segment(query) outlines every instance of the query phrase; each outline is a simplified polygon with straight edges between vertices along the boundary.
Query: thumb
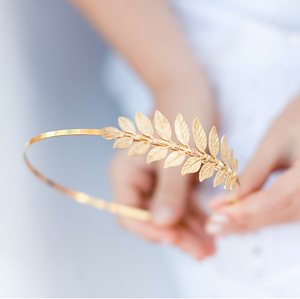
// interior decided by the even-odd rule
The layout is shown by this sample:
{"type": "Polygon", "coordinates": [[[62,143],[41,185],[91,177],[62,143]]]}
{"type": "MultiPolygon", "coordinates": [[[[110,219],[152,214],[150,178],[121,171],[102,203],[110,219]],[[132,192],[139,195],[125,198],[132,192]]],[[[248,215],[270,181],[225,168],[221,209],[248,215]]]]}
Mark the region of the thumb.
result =
{"type": "Polygon", "coordinates": [[[161,225],[171,225],[179,222],[182,218],[185,212],[191,189],[191,175],[181,176],[179,169],[169,168],[167,169],[159,169],[158,174],[156,186],[155,188],[151,205],[151,209],[153,214],[153,219],[154,223],[161,225]]]}
{"type": "Polygon", "coordinates": [[[243,234],[252,231],[254,231],[269,224],[272,219],[272,215],[274,213],[270,207],[270,196],[273,200],[271,190],[261,190],[250,195],[243,200],[238,202],[233,205],[225,205],[219,209],[211,216],[207,222],[205,229],[208,234],[216,236],[224,236],[234,232],[243,234]]]}
{"type": "Polygon", "coordinates": [[[280,167],[281,160],[280,157],[282,152],[279,147],[275,145],[271,138],[263,140],[258,148],[254,156],[250,161],[242,174],[239,179],[240,181],[240,187],[238,191],[238,197],[242,198],[251,193],[260,189],[264,184],[267,179],[271,173],[280,167]]]}
{"type": "Polygon", "coordinates": [[[239,177],[239,187],[232,191],[227,192],[219,195],[212,199],[209,205],[214,210],[219,208],[224,205],[228,204],[228,202],[234,202],[238,199],[243,198],[253,192],[258,190],[262,187],[269,176],[272,172],[280,167],[281,160],[281,154],[282,152],[279,146],[274,146],[273,138],[267,138],[262,141],[253,157],[248,164],[243,172],[239,177]]]}

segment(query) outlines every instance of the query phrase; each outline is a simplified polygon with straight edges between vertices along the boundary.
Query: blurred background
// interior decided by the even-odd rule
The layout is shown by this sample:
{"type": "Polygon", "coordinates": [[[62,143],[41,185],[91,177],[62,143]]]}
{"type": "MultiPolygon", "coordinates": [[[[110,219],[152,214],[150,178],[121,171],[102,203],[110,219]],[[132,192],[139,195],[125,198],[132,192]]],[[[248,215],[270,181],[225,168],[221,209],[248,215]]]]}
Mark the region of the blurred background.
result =
{"type": "MultiPolygon", "coordinates": [[[[111,215],[78,204],[42,183],[28,171],[22,159],[22,151],[26,142],[34,136],[47,131],[71,128],[98,128],[117,125],[117,117],[122,113],[113,101],[104,94],[100,83],[101,67],[109,50],[106,46],[68,2],[61,0],[0,0],[0,93],[2,106],[0,110],[1,141],[0,230],[0,297],[175,297],[179,295],[173,275],[163,256],[162,247],[149,244],[120,229],[111,215]]],[[[34,165],[63,184],[105,199],[111,199],[111,192],[107,175],[108,162],[113,154],[112,143],[101,138],[83,136],[49,140],[36,144],[29,152],[29,157],[34,165]]]]}

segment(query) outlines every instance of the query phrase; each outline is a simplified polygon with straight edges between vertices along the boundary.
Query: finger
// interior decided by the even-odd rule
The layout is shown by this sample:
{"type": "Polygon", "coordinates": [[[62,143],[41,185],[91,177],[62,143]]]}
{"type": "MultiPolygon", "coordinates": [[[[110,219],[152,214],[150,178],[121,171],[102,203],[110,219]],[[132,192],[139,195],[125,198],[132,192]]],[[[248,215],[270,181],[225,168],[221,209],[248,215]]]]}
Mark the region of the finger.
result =
{"type": "Polygon", "coordinates": [[[196,234],[197,238],[201,240],[202,242],[203,251],[207,254],[205,255],[211,255],[215,253],[215,246],[213,240],[211,236],[205,233],[204,228],[204,224],[199,221],[198,217],[192,214],[189,214],[185,219],[184,221],[189,229],[196,234]]]}
{"type": "Polygon", "coordinates": [[[207,256],[211,255],[215,253],[215,247],[212,238],[204,232],[204,224],[207,216],[197,204],[197,193],[194,188],[190,193],[190,199],[187,210],[182,223],[184,224],[180,226],[179,242],[175,245],[192,255],[197,259],[202,259],[207,256]]]}
{"type": "Polygon", "coordinates": [[[194,196],[190,204],[190,208],[189,209],[190,211],[185,219],[185,220],[189,225],[203,240],[206,243],[207,247],[212,255],[215,251],[215,246],[213,240],[210,235],[207,234],[204,229],[204,226],[208,217],[207,216],[198,205],[196,199],[196,194],[194,193],[193,192],[194,196]]]}
{"type": "Polygon", "coordinates": [[[170,244],[174,244],[178,242],[179,238],[178,233],[175,229],[171,228],[160,228],[154,226],[153,224],[139,221],[130,219],[129,218],[119,217],[119,222],[121,226],[138,236],[152,242],[158,242],[170,244]]]}
{"type": "MultiPolygon", "coordinates": [[[[146,208],[146,199],[144,194],[151,188],[153,182],[151,175],[135,165],[127,165],[130,167],[119,167],[120,163],[115,163],[114,167],[111,172],[111,176],[113,185],[114,201],[122,204],[140,208],[146,208]]],[[[118,217],[119,223],[122,227],[139,236],[149,241],[156,242],[161,242],[172,243],[176,241],[176,234],[174,230],[168,229],[162,229],[154,228],[152,223],[143,222],[123,217],[118,217]]]]}
{"type": "Polygon", "coordinates": [[[179,222],[182,218],[186,209],[187,201],[190,195],[191,183],[191,177],[186,176],[182,177],[179,169],[170,168],[168,169],[160,169],[158,172],[158,176],[153,197],[151,206],[151,210],[153,214],[154,223],[161,225],[169,226],[179,222]]]}
{"type": "MultiPolygon", "coordinates": [[[[113,193],[114,201],[122,204],[131,205],[137,207],[141,207],[145,205],[145,201],[141,198],[141,194],[146,194],[150,192],[153,187],[154,179],[152,174],[144,169],[139,165],[125,163],[121,160],[122,161],[114,161],[113,165],[111,168],[110,175],[113,187],[113,193]]],[[[119,159],[124,157],[120,157],[116,157],[119,159]]],[[[129,158],[125,156],[126,160],[129,158]]],[[[133,157],[136,158],[141,158],[139,157],[133,157]]]]}
{"type": "Polygon", "coordinates": [[[239,199],[239,195],[237,190],[233,190],[231,191],[227,191],[219,194],[212,198],[210,202],[208,203],[209,207],[213,210],[216,210],[220,208],[229,204],[232,204],[238,201],[239,199]]]}
{"type": "MultiPolygon", "coordinates": [[[[153,223],[149,222],[143,222],[123,217],[119,217],[119,221],[120,225],[135,234],[143,238],[153,242],[159,242],[172,243],[176,242],[177,238],[177,234],[174,229],[168,228],[162,228],[154,227],[153,223]]],[[[139,190],[136,186],[129,184],[119,184],[118,188],[115,191],[115,198],[116,202],[120,202],[127,205],[143,208],[144,204],[143,203],[145,200],[139,190]]]]}
{"type": "Polygon", "coordinates": [[[269,221],[267,207],[266,203],[271,195],[269,190],[262,190],[254,193],[248,196],[242,200],[234,204],[230,205],[223,206],[217,210],[215,212],[208,220],[207,224],[205,229],[207,233],[216,237],[221,237],[234,232],[243,234],[252,231],[256,230],[267,225],[269,221]]]}
{"type": "Polygon", "coordinates": [[[207,256],[211,254],[207,249],[203,241],[199,236],[198,234],[194,232],[191,228],[185,225],[184,226],[180,226],[178,229],[179,237],[179,241],[176,245],[183,250],[187,252],[192,255],[195,259],[200,260],[204,259],[207,256]]]}
{"type": "Polygon", "coordinates": [[[232,232],[246,233],[252,231],[268,226],[286,222],[295,221],[300,219],[300,203],[299,199],[300,189],[299,183],[300,177],[300,172],[299,167],[294,166],[284,172],[269,190],[262,190],[252,193],[244,198],[243,200],[231,205],[227,205],[217,209],[213,215],[210,218],[206,227],[210,234],[215,235],[223,235],[232,232]]]}
{"type": "Polygon", "coordinates": [[[248,164],[245,170],[242,174],[239,179],[240,183],[240,188],[238,189],[239,197],[243,197],[250,193],[260,189],[263,185],[271,173],[280,167],[282,162],[281,155],[281,151],[279,147],[274,146],[274,142],[269,138],[264,141],[261,144],[258,148],[254,156],[248,164]]]}
{"type": "Polygon", "coordinates": [[[214,210],[219,208],[230,203],[232,203],[239,199],[243,198],[252,192],[254,192],[260,189],[266,181],[269,176],[272,172],[280,167],[282,163],[281,154],[281,150],[277,147],[273,147],[274,143],[271,138],[267,138],[261,143],[256,152],[254,156],[248,164],[242,175],[239,176],[239,187],[232,191],[226,192],[215,197],[210,201],[210,207],[214,210]]]}
{"type": "Polygon", "coordinates": [[[250,194],[236,204],[224,206],[216,210],[209,220],[206,229],[213,235],[225,235],[232,232],[247,233],[251,231],[255,231],[264,227],[281,223],[299,220],[300,216],[300,207],[299,196],[300,192],[299,183],[300,174],[298,169],[290,169],[283,174],[269,190],[261,190],[250,194]]]}
{"type": "Polygon", "coordinates": [[[205,221],[207,218],[207,214],[204,212],[203,211],[201,205],[198,201],[198,191],[195,189],[191,191],[191,199],[189,203],[189,211],[198,218],[201,224],[205,223],[205,221]]]}

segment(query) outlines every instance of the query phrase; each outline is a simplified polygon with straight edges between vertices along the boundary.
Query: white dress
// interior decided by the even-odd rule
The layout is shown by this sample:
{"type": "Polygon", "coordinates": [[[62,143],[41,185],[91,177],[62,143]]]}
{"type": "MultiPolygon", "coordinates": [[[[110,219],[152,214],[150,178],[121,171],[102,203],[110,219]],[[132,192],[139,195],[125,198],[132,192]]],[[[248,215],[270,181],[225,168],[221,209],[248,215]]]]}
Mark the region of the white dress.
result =
{"type": "MultiPolygon", "coordinates": [[[[260,141],[273,121],[300,90],[300,1],[274,0],[252,1],[224,0],[220,1],[188,0],[169,1],[179,19],[197,58],[205,68],[214,89],[219,110],[221,114],[222,130],[219,135],[226,134],[229,146],[233,148],[239,161],[241,171],[252,156],[260,141]]],[[[167,257],[171,263],[184,297],[300,297],[300,222],[275,226],[244,236],[230,236],[217,241],[217,252],[215,256],[202,262],[197,262],[185,254],[175,249],[166,249],[167,257]]],[[[123,60],[113,55],[107,65],[106,85],[108,92],[126,108],[127,115],[133,117],[137,110],[148,114],[153,106],[149,90],[123,60]]],[[[201,190],[199,200],[206,201],[217,192],[222,192],[222,188],[212,189],[210,180],[201,190]]],[[[271,184],[278,175],[274,174],[267,184],[271,184]]]]}

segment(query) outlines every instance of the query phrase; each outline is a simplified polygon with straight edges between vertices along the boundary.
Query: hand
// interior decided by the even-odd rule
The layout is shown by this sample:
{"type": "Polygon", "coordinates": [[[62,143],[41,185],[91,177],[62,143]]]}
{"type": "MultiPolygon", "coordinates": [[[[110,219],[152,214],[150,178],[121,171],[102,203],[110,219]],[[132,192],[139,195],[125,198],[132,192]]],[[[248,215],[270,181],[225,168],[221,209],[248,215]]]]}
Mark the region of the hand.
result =
{"type": "MultiPolygon", "coordinates": [[[[179,111],[187,121],[189,117],[198,116],[205,128],[207,124],[205,120],[212,120],[212,105],[210,89],[199,64],[188,44],[174,14],[166,1],[137,1],[131,0],[121,1],[96,1],[72,0],[82,11],[115,49],[125,57],[145,82],[153,93],[160,111],[171,121],[170,115],[174,120],[179,111]]],[[[162,225],[168,226],[175,225],[185,214],[185,209],[191,188],[190,179],[183,179],[180,175],[178,170],[164,170],[158,167],[155,171],[150,167],[140,167],[146,162],[135,162],[135,166],[119,156],[113,165],[112,174],[117,200],[121,202],[126,201],[132,201],[132,204],[142,204],[146,196],[157,221],[162,225]],[[147,185],[151,175],[153,184],[151,188],[147,185]],[[137,183],[141,180],[139,174],[144,179],[143,183],[137,183]],[[127,164],[126,170],[121,168],[127,164]],[[130,176],[134,176],[134,180],[130,180],[130,176]],[[177,192],[170,192],[171,188],[177,192]],[[131,184],[129,189],[127,184],[131,184]],[[143,192],[147,191],[147,196],[143,192]]],[[[154,230],[153,226],[145,226],[140,223],[125,221],[128,228],[134,230],[139,229],[141,236],[149,229],[154,230]]],[[[134,161],[140,161],[137,157],[134,161]]]]}
{"type": "Polygon", "coordinates": [[[213,214],[208,221],[206,227],[206,231],[212,235],[217,236],[223,236],[233,233],[245,234],[268,226],[300,220],[300,116],[300,97],[288,105],[285,110],[274,123],[266,136],[258,148],[255,155],[240,178],[240,188],[234,191],[224,194],[213,199],[210,204],[213,214]],[[280,169],[285,169],[278,179],[269,190],[259,190],[272,172],[280,169]]]}
{"type": "MultiPolygon", "coordinates": [[[[193,198],[197,181],[199,176],[190,174],[183,176],[180,175],[181,168],[179,167],[164,169],[161,161],[150,164],[146,164],[146,156],[130,157],[127,156],[127,150],[118,154],[113,161],[111,169],[111,177],[113,185],[114,197],[116,202],[145,209],[149,209],[153,215],[153,221],[149,223],[142,222],[126,218],[120,217],[119,222],[123,227],[145,239],[154,242],[158,242],[171,243],[188,252],[197,259],[203,259],[205,256],[213,254],[215,249],[212,239],[204,231],[204,224],[206,220],[206,216],[194,203],[193,198]]],[[[178,94],[173,96],[174,102],[160,101],[160,105],[157,107],[169,120],[171,124],[174,123],[175,117],[178,112],[182,112],[185,119],[190,127],[193,117],[192,112],[195,108],[192,103],[180,106],[180,102],[176,101],[178,94]]],[[[210,111],[206,110],[206,116],[202,118],[204,122],[208,117],[210,111]]]]}
{"type": "Polygon", "coordinates": [[[173,244],[188,252],[197,259],[201,259],[214,252],[214,246],[210,237],[207,236],[204,231],[204,223],[207,217],[197,208],[192,209],[192,192],[195,181],[193,175],[183,177],[174,169],[163,169],[161,163],[146,164],[145,156],[128,157],[126,151],[121,151],[115,158],[112,164],[111,173],[115,201],[119,203],[132,206],[151,210],[153,214],[154,220],[149,223],[143,222],[122,217],[119,217],[119,223],[125,228],[148,241],[173,244]]]}

